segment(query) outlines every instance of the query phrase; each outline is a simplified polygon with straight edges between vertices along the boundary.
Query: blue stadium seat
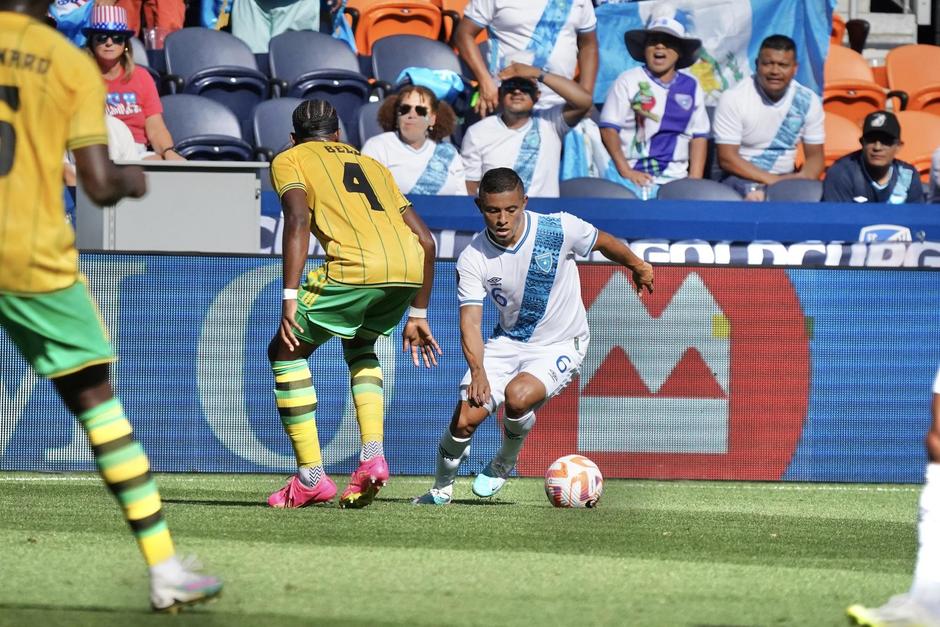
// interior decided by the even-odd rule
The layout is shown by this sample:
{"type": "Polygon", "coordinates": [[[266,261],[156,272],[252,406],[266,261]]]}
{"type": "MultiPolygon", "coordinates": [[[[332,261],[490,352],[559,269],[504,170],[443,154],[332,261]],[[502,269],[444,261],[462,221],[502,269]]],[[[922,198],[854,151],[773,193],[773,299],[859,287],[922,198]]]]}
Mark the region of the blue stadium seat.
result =
{"type": "Polygon", "coordinates": [[[823,184],[820,180],[798,179],[785,179],[767,187],[766,192],[766,199],[770,201],[793,202],[818,202],[822,200],[823,190],[823,184]]]}
{"type": "Polygon", "coordinates": [[[373,46],[372,65],[374,78],[386,89],[396,87],[397,78],[403,69],[410,67],[422,67],[437,70],[449,70],[463,77],[466,91],[453,106],[458,112],[462,112],[468,105],[471,91],[469,80],[463,72],[459,58],[452,48],[442,42],[413,35],[397,35],[383,38],[375,42],[373,46]]]}
{"type": "Polygon", "coordinates": [[[307,99],[316,98],[327,100],[336,107],[342,121],[351,132],[350,141],[358,143],[357,125],[359,108],[368,101],[373,90],[368,79],[359,70],[359,61],[347,44],[327,34],[310,31],[287,31],[271,39],[268,54],[269,72],[274,81],[275,89],[278,95],[307,99]]]}
{"type": "Polygon", "coordinates": [[[190,27],[168,34],[164,44],[164,52],[171,93],[183,93],[204,96],[221,103],[231,109],[244,124],[243,133],[247,137],[251,111],[257,103],[268,98],[270,91],[270,81],[258,68],[253,54],[246,44],[229,33],[204,28],[190,27]]]}
{"type": "Polygon", "coordinates": [[[634,200],[638,197],[629,189],[615,182],[605,179],[590,177],[580,177],[560,181],[560,197],[607,198],[634,200]]]}
{"type": "MultiPolygon", "coordinates": [[[[284,97],[261,102],[255,108],[252,114],[253,139],[255,151],[255,157],[260,160],[271,161],[276,154],[290,146],[290,135],[293,131],[292,114],[295,108],[302,103],[303,99],[298,98],[284,97]]],[[[346,130],[342,119],[340,119],[340,141],[347,141],[346,130]]]]}
{"type": "Polygon", "coordinates": [[[685,178],[672,181],[663,185],[659,189],[657,198],[667,200],[693,200],[716,201],[743,201],[742,197],[731,187],[722,183],[708,179],[697,179],[685,178]]]}
{"type": "Polygon", "coordinates": [[[161,100],[164,110],[163,116],[175,143],[175,149],[183,156],[190,160],[231,161],[250,161],[253,157],[252,147],[242,139],[239,121],[233,112],[220,103],[204,97],[188,94],[162,96],[161,100]]]}
{"type": "Polygon", "coordinates": [[[358,128],[358,132],[360,140],[360,148],[371,137],[385,132],[378,122],[377,115],[381,102],[370,102],[363,106],[359,111],[358,128]]]}
{"type": "Polygon", "coordinates": [[[131,53],[135,64],[145,69],[151,76],[156,84],[159,93],[165,93],[164,79],[156,69],[151,67],[145,46],[137,37],[130,37],[131,53]]]}

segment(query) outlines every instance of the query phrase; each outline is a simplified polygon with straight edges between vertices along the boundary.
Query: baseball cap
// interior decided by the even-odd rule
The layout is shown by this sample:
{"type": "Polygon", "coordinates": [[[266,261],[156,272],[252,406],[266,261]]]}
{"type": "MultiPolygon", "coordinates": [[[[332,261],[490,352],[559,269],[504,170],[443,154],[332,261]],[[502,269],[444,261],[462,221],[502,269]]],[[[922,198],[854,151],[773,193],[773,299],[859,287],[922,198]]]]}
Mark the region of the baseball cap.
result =
{"type": "Polygon", "coordinates": [[[896,116],[890,112],[881,110],[870,113],[864,120],[862,137],[865,137],[871,134],[881,134],[886,135],[896,140],[900,140],[901,132],[900,126],[896,116]]]}

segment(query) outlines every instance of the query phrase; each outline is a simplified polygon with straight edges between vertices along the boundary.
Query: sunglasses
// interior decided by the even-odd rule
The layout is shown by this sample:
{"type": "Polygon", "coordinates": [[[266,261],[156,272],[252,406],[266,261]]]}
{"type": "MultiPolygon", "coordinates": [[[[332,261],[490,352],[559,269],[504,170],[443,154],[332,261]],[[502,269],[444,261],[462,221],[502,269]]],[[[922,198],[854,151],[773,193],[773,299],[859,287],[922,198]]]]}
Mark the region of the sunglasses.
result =
{"type": "Polygon", "coordinates": [[[123,45],[126,41],[127,37],[123,34],[101,33],[95,33],[92,38],[94,44],[99,45],[105,44],[110,39],[115,45],[123,45]]]}
{"type": "Polygon", "coordinates": [[[508,95],[518,91],[528,95],[534,99],[537,92],[537,87],[531,80],[516,78],[512,78],[504,81],[500,84],[499,91],[504,95],[508,95]]]}
{"type": "Polygon", "coordinates": [[[429,112],[429,107],[421,105],[417,105],[413,106],[408,104],[399,104],[397,111],[400,116],[404,116],[409,114],[413,107],[416,114],[420,117],[424,117],[428,116],[429,112]]]}
{"type": "Polygon", "coordinates": [[[873,133],[862,137],[862,142],[866,144],[873,144],[877,142],[886,147],[892,147],[898,144],[899,140],[889,135],[878,133],[873,133]]]}

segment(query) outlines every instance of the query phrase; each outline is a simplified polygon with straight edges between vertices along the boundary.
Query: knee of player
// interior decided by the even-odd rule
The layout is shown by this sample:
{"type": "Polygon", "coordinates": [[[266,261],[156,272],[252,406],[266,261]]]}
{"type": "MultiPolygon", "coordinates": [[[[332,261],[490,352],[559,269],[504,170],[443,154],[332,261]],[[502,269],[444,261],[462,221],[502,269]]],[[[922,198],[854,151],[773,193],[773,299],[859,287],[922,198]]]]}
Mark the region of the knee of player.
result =
{"type": "Polygon", "coordinates": [[[520,382],[512,381],[507,387],[505,393],[504,410],[507,416],[513,418],[517,418],[522,416],[529,412],[544,397],[544,392],[527,382],[520,382]]]}

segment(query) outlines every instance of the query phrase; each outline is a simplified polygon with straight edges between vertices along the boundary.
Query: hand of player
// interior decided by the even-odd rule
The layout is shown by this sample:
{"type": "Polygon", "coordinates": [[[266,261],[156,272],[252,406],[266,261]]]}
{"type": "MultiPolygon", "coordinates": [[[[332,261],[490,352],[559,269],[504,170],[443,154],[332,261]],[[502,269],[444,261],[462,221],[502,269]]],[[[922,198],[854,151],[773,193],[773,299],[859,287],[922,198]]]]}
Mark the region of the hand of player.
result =
{"type": "Polygon", "coordinates": [[[467,390],[467,399],[471,407],[482,407],[488,405],[491,397],[490,392],[490,385],[485,371],[481,368],[477,373],[471,373],[471,380],[467,390]]]}
{"type": "Polygon", "coordinates": [[[286,299],[282,301],[282,316],[279,329],[280,338],[287,347],[291,351],[300,346],[300,341],[294,333],[294,329],[302,331],[302,327],[296,322],[295,317],[297,309],[297,301],[293,299],[286,299]]]}
{"type": "Polygon", "coordinates": [[[437,356],[442,355],[442,351],[433,335],[426,319],[409,317],[402,331],[403,347],[403,352],[411,351],[414,366],[420,367],[419,354],[426,368],[438,365],[437,356]]]}
{"type": "Polygon", "coordinates": [[[123,178],[126,192],[126,196],[133,198],[141,198],[147,193],[147,185],[146,176],[142,167],[133,165],[122,166],[120,171],[123,178]]]}
{"type": "Polygon", "coordinates": [[[638,186],[648,186],[653,184],[653,177],[646,173],[631,169],[625,169],[617,168],[620,175],[638,186]]]}
{"type": "Polygon", "coordinates": [[[477,102],[474,108],[481,117],[487,116],[490,112],[495,111],[498,105],[498,90],[496,85],[492,78],[487,75],[480,80],[478,86],[479,94],[477,102]]]}
{"type": "Polygon", "coordinates": [[[642,261],[640,266],[633,269],[632,279],[638,294],[642,295],[642,291],[645,286],[649,293],[653,293],[653,287],[654,273],[652,265],[645,261],[642,261]]]}

